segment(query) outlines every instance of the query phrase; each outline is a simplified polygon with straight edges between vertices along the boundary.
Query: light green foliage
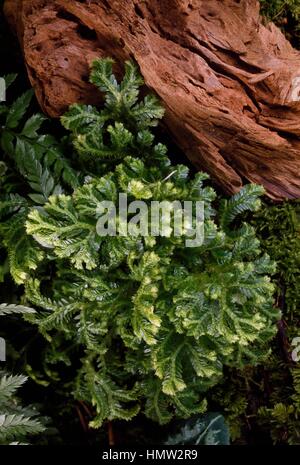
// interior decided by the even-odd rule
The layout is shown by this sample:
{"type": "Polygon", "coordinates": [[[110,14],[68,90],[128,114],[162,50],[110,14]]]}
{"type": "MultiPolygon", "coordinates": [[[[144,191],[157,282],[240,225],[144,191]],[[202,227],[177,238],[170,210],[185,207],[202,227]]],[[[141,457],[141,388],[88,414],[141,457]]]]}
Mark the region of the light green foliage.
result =
{"type": "Polygon", "coordinates": [[[23,229],[25,221],[27,234],[19,233],[29,243],[21,250],[28,257],[26,265],[10,272],[17,282],[25,285],[24,301],[33,303],[38,310],[36,314],[27,314],[26,319],[38,325],[40,332],[51,342],[45,361],[45,371],[55,377],[55,364],[62,361],[70,365],[72,357],[76,356],[79,368],[73,385],[75,397],[94,405],[96,414],[91,426],[99,427],[106,419],[130,419],[141,410],[152,419],[166,424],[173,416],[186,417],[206,410],[205,391],[221,379],[224,366],[237,367],[258,363],[269,354],[269,339],[275,334],[275,323],[280,314],[273,307],[273,286],[268,275],[274,272],[274,264],[267,255],[261,255],[259,242],[251,225],[239,222],[239,215],[246,211],[256,211],[260,205],[258,198],[264,190],[256,185],[247,185],[234,197],[221,203],[219,220],[213,206],[216,196],[212,188],[204,185],[208,175],[200,173],[191,179],[185,166],[170,166],[165,146],[156,143],[150,129],[164,113],[155,98],[149,95],[140,101],[138,89],[142,82],[133,64],[127,62],[124,80],[119,85],[111,71],[112,61],[107,59],[94,61],[91,79],[105,94],[104,110],[74,105],[63,119],[63,124],[71,130],[80,168],[80,179],[86,179],[82,186],[63,192],[52,192],[43,204],[23,206],[24,200],[15,195],[2,201],[4,243],[11,255],[13,248],[7,228],[18,218],[23,229]],[[101,200],[117,200],[117,193],[127,193],[128,201],[177,200],[203,201],[205,210],[204,243],[197,248],[186,248],[186,235],[176,237],[171,233],[158,237],[151,236],[101,237],[96,233],[96,225],[100,215],[98,207],[101,200]],[[112,160],[120,164],[113,168],[112,160]]]}
{"type": "Polygon", "coordinates": [[[114,163],[132,155],[150,159],[154,162],[165,154],[165,147],[161,144],[154,144],[154,137],[149,128],[156,126],[163,115],[164,111],[155,95],[147,95],[143,100],[139,100],[139,87],[143,84],[143,80],[137,71],[136,65],[131,62],[125,62],[125,75],[123,81],[119,84],[112,72],[112,59],[103,59],[94,61],[90,81],[105,93],[105,104],[103,109],[99,110],[91,106],[74,104],[61,120],[64,127],[72,132],[73,143],[80,157],[89,161],[90,166],[94,168],[94,173],[99,171],[99,167],[103,167],[103,162],[114,163]]]}
{"type": "MultiPolygon", "coordinates": [[[[211,204],[214,194],[211,188],[202,186],[203,175],[199,174],[191,181],[173,176],[167,187],[161,187],[161,181],[153,182],[155,178],[164,179],[173,168],[167,166],[164,172],[155,167],[146,169],[140,160],[126,159],[115,171],[76,190],[72,196],[51,197],[42,209],[31,209],[27,222],[27,231],[35,237],[38,243],[47,247],[56,258],[57,275],[53,276],[51,298],[42,294],[40,280],[32,278],[25,282],[27,299],[46,311],[29,318],[39,325],[41,331],[50,339],[52,330],[61,330],[76,343],[86,348],[86,353],[79,376],[79,397],[94,403],[99,412],[94,424],[100,424],[107,417],[111,419],[121,417],[120,402],[133,401],[132,392],[136,392],[136,399],[143,397],[145,390],[155,397],[146,410],[150,417],[164,422],[170,418],[173,408],[180,415],[186,416],[204,409],[203,402],[199,404],[200,393],[212,385],[222,376],[222,365],[241,366],[246,363],[256,363],[269,352],[264,343],[275,333],[272,324],[279,315],[272,307],[273,286],[264,274],[275,270],[267,256],[259,257],[259,248],[252,229],[247,224],[236,230],[233,237],[220,230],[213,221],[211,204]],[[130,199],[143,198],[140,191],[133,192],[128,188],[132,180],[142,180],[147,187],[147,176],[151,181],[153,198],[186,198],[204,201],[206,205],[205,242],[199,249],[185,249],[185,237],[139,237],[125,238],[120,236],[101,238],[96,234],[97,208],[96,199],[110,199],[113,193],[125,191],[130,199]],[[115,385],[114,379],[119,382],[123,378],[132,385],[129,391],[115,385]],[[145,387],[149,381],[151,388],[145,387]]],[[[257,208],[256,186],[249,185],[235,198],[238,212],[242,203],[249,208],[257,208]]],[[[129,417],[138,411],[136,407],[124,412],[122,418],[129,417]]],[[[232,212],[233,199],[223,210],[225,216],[228,207],[232,212]]]]}

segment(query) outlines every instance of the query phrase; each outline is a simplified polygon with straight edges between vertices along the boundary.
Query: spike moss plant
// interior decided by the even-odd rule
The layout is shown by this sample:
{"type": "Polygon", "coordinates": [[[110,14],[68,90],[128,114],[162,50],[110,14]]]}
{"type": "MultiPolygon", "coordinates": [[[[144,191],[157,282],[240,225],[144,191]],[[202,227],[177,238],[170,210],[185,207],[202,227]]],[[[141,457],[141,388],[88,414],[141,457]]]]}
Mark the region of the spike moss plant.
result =
{"type": "Polygon", "coordinates": [[[98,428],[107,419],[132,419],[140,410],[152,419],[166,424],[173,416],[186,417],[206,410],[205,392],[221,380],[224,366],[240,368],[260,363],[269,354],[269,342],[275,333],[278,311],[273,306],[273,287],[269,277],[274,271],[274,264],[268,256],[260,254],[260,245],[253,228],[240,219],[240,213],[258,210],[263,189],[256,185],[247,185],[233,197],[219,202],[213,189],[207,185],[207,174],[199,173],[192,178],[184,165],[172,166],[166,154],[166,146],[156,142],[152,130],[164,113],[155,95],[148,95],[142,100],[138,91],[143,82],[134,64],[126,62],[124,79],[119,84],[112,72],[112,59],[94,60],[90,80],[105,96],[103,109],[75,104],[62,119],[62,124],[70,133],[69,156],[65,155],[61,143],[53,142],[50,136],[39,135],[41,117],[33,117],[19,129],[27,101],[2,110],[5,119],[2,132],[2,148],[7,157],[2,189],[5,193],[0,203],[2,220],[0,234],[8,255],[8,269],[17,284],[24,286],[23,304],[35,306],[36,312],[26,316],[50,342],[44,358],[45,373],[57,371],[63,380],[62,363],[74,366],[73,396],[94,406],[95,415],[91,425],[98,428]],[[129,201],[142,200],[148,205],[152,201],[201,201],[204,205],[204,241],[200,247],[186,248],[185,235],[177,237],[171,231],[163,236],[99,236],[96,227],[100,216],[99,203],[103,201],[117,202],[119,192],[127,195],[129,201]],[[19,195],[14,179],[9,175],[13,165],[27,182],[26,194],[19,195]]]}
{"type": "MultiPolygon", "coordinates": [[[[16,396],[16,391],[26,382],[27,377],[20,375],[13,375],[1,370],[0,371],[0,445],[19,444],[28,444],[23,442],[33,435],[37,435],[46,429],[38,417],[38,413],[33,406],[23,407],[16,396]]],[[[0,317],[16,314],[33,313],[33,309],[19,305],[7,304],[0,304],[0,317]]]]}

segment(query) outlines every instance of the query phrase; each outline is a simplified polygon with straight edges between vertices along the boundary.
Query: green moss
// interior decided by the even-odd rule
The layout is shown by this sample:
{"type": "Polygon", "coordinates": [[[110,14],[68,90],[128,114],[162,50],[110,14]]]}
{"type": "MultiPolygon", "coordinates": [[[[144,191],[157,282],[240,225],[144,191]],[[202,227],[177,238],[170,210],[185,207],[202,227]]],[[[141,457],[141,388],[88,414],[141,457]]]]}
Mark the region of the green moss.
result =
{"type": "Polygon", "coordinates": [[[273,21],[277,25],[283,29],[287,36],[298,49],[300,46],[300,4],[299,0],[260,0],[261,6],[261,12],[266,18],[268,20],[273,21]]]}
{"type": "Polygon", "coordinates": [[[256,368],[247,368],[241,371],[235,370],[229,370],[223,383],[211,391],[209,406],[217,406],[224,414],[230,425],[232,439],[244,443],[269,442],[284,444],[300,444],[300,369],[299,362],[293,361],[291,355],[293,350],[292,339],[300,336],[300,291],[300,201],[277,204],[265,204],[261,210],[255,213],[251,221],[261,242],[262,251],[269,254],[277,262],[277,271],[273,278],[276,288],[276,302],[282,311],[282,319],[278,325],[278,333],[272,345],[272,355],[264,365],[256,368]]]}

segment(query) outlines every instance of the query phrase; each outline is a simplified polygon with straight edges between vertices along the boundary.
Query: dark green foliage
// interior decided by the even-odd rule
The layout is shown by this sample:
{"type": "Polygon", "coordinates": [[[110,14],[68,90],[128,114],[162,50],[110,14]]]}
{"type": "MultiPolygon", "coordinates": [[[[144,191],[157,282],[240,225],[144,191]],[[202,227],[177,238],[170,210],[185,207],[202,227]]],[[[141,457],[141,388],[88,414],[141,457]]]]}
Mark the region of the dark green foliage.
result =
{"type": "MultiPolygon", "coordinates": [[[[10,272],[17,284],[21,284],[27,276],[29,271],[36,268],[37,264],[43,257],[43,252],[36,250],[32,247],[33,242],[31,238],[26,235],[24,226],[28,211],[31,206],[45,203],[50,195],[74,188],[78,185],[77,175],[62,153],[63,146],[53,137],[49,135],[39,134],[40,128],[45,119],[43,115],[35,114],[28,119],[23,118],[27,112],[33,96],[33,91],[28,91],[9,105],[0,102],[0,149],[1,153],[0,186],[1,190],[0,215],[0,236],[8,252],[8,262],[10,272]],[[4,222],[3,218],[10,218],[4,222]]],[[[16,80],[16,75],[10,75],[5,78],[8,88],[16,80]]]]}
{"type": "MultiPolygon", "coordinates": [[[[74,189],[78,184],[76,174],[69,165],[67,161],[62,154],[61,147],[54,138],[48,135],[40,135],[38,132],[45,119],[44,115],[36,114],[24,122],[24,118],[33,97],[33,91],[28,91],[20,97],[9,107],[3,103],[0,105],[1,109],[2,128],[1,131],[1,146],[4,153],[11,157],[6,160],[8,164],[14,163],[17,169],[27,182],[32,191],[28,193],[29,198],[39,204],[43,204],[51,194],[60,193],[62,190],[61,183],[65,183],[74,189]]],[[[6,77],[7,88],[12,84],[16,76],[10,76],[6,77]]]]}
{"type": "Polygon", "coordinates": [[[290,202],[275,206],[266,206],[254,216],[253,222],[266,252],[271,254],[277,262],[277,273],[274,278],[277,285],[277,300],[283,311],[283,320],[279,327],[278,344],[274,349],[274,355],[266,367],[270,373],[270,382],[273,386],[270,403],[259,410],[259,421],[266,425],[271,424],[271,431],[273,442],[280,442],[286,441],[292,444],[300,444],[300,376],[299,361],[293,361],[291,355],[293,350],[292,339],[300,336],[300,202],[290,202]]]}
{"type": "Polygon", "coordinates": [[[272,256],[277,264],[277,272],[275,277],[277,284],[277,298],[281,303],[285,310],[285,318],[296,319],[300,317],[300,204],[298,200],[297,202],[288,202],[275,206],[265,205],[259,212],[255,214],[252,222],[262,242],[264,250],[272,256]]]}
{"type": "Polygon", "coordinates": [[[261,12],[267,19],[272,21],[280,27],[282,27],[289,39],[293,42],[295,46],[300,47],[300,5],[299,0],[260,0],[261,8],[261,12]]]}
{"type": "MultiPolygon", "coordinates": [[[[15,396],[17,390],[24,384],[27,379],[25,376],[19,375],[14,376],[3,371],[0,371],[0,445],[14,444],[18,444],[22,443],[33,435],[41,433],[45,428],[37,418],[38,412],[32,407],[22,407],[15,396]]],[[[0,316],[23,313],[33,313],[34,309],[18,305],[0,304],[0,316]]]]}
{"type": "Polygon", "coordinates": [[[255,213],[252,223],[261,242],[262,249],[277,261],[277,270],[273,280],[276,285],[276,300],[282,311],[282,321],[278,324],[279,332],[272,346],[272,356],[264,363],[263,367],[247,369],[241,371],[229,370],[222,384],[212,391],[211,400],[213,405],[217,404],[229,421],[232,440],[247,441],[253,430],[257,432],[258,436],[268,438],[275,443],[300,444],[300,388],[299,361],[292,361],[292,352],[295,347],[292,344],[293,339],[300,336],[300,210],[300,205],[297,201],[273,205],[265,204],[261,210],[255,213]]]}
{"type": "Polygon", "coordinates": [[[273,21],[283,17],[288,14],[291,14],[294,19],[299,20],[300,14],[300,6],[298,0],[260,0],[262,11],[263,14],[273,21]]]}
{"type": "Polygon", "coordinates": [[[13,444],[24,444],[24,440],[33,435],[39,434],[45,429],[37,418],[36,420],[37,412],[31,407],[23,408],[16,402],[15,395],[16,390],[20,388],[27,379],[26,377],[20,375],[16,376],[9,375],[3,372],[0,372],[0,445],[13,444]]]}

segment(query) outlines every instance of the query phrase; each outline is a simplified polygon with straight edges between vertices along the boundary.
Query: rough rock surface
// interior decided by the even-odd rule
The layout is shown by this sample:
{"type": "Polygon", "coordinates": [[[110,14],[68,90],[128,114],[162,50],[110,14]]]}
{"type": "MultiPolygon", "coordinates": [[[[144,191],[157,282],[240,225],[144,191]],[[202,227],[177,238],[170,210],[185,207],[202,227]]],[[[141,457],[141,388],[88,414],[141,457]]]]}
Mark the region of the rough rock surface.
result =
{"type": "Polygon", "coordinates": [[[246,180],[264,185],[270,197],[276,199],[300,197],[300,53],[294,49],[273,24],[264,26],[259,15],[259,3],[255,0],[49,0],[6,0],[5,13],[10,23],[17,33],[23,49],[29,76],[43,110],[51,116],[60,116],[72,102],[97,103],[98,96],[87,81],[90,61],[97,56],[113,56],[118,63],[129,57],[134,58],[139,65],[147,86],[159,95],[166,109],[165,123],[179,145],[198,169],[206,170],[227,193],[236,192],[246,180]]]}

